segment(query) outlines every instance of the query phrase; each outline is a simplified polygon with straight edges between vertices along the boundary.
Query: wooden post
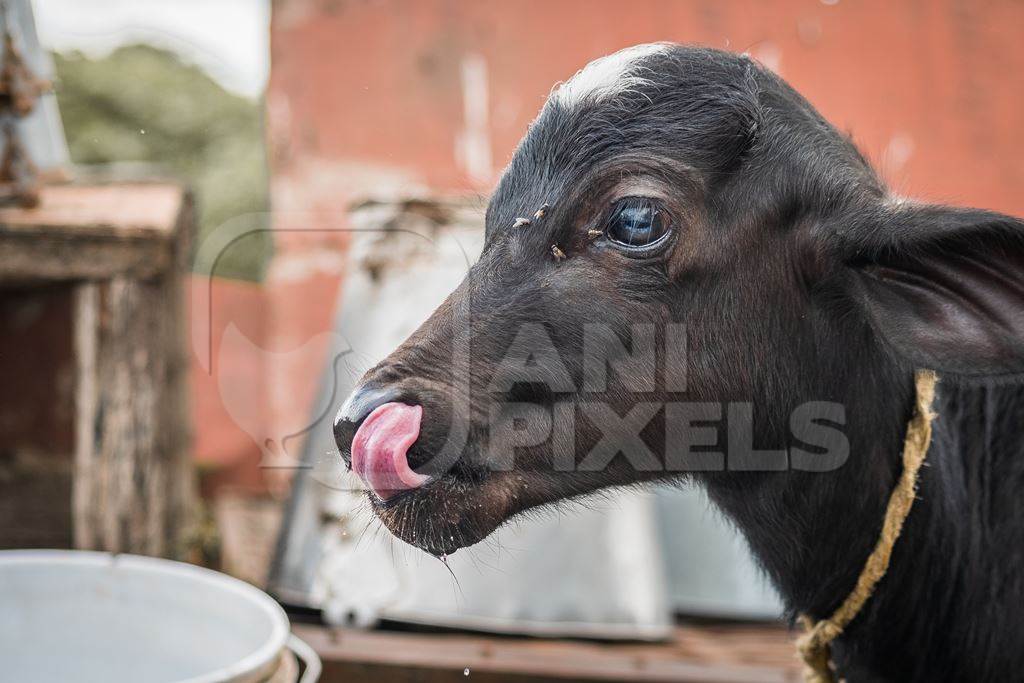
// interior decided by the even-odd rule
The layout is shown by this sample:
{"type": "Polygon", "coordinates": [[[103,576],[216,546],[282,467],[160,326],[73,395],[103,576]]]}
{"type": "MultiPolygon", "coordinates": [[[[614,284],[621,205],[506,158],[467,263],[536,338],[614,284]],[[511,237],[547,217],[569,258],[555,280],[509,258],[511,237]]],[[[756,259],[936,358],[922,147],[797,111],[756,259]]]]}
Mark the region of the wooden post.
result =
{"type": "Polygon", "coordinates": [[[0,283],[70,286],[73,293],[69,329],[73,337],[74,369],[73,415],[74,449],[70,523],[75,547],[180,557],[194,499],[194,485],[189,448],[191,437],[188,413],[188,359],[184,299],[184,278],[190,256],[193,227],[192,203],[186,191],[171,185],[138,184],[85,188],[72,186],[44,188],[39,210],[0,209],[0,283]]]}

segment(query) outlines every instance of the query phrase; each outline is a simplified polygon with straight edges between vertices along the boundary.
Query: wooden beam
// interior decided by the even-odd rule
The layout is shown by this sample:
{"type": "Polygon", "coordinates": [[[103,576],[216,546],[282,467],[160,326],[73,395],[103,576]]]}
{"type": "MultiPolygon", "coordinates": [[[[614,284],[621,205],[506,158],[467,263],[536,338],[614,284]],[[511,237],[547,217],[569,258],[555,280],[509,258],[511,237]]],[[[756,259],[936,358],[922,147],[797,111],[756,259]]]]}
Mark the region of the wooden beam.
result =
{"type": "Polygon", "coordinates": [[[182,187],[166,184],[117,184],[106,186],[49,186],[42,189],[40,206],[30,209],[15,207],[0,208],[0,284],[18,284],[75,280],[107,280],[119,275],[140,279],[152,278],[166,272],[174,262],[175,244],[182,209],[188,202],[182,187]]]}
{"type": "Polygon", "coordinates": [[[93,237],[118,238],[167,239],[173,235],[187,193],[180,185],[167,183],[115,183],[102,185],[53,185],[42,187],[39,206],[34,208],[0,207],[0,234],[33,234],[47,237],[62,236],[74,239],[93,237]]]}
{"type": "MultiPolygon", "coordinates": [[[[316,650],[325,664],[321,683],[377,681],[463,681],[493,683],[529,681],[634,681],[696,683],[780,683],[800,680],[787,633],[776,627],[747,628],[742,637],[755,641],[766,640],[775,654],[760,661],[748,659],[750,648],[733,647],[731,654],[726,646],[713,657],[698,655],[674,645],[618,644],[458,634],[433,634],[342,629],[296,624],[292,630],[316,650]]],[[[704,637],[710,641],[721,634],[710,631],[704,637]]]]}

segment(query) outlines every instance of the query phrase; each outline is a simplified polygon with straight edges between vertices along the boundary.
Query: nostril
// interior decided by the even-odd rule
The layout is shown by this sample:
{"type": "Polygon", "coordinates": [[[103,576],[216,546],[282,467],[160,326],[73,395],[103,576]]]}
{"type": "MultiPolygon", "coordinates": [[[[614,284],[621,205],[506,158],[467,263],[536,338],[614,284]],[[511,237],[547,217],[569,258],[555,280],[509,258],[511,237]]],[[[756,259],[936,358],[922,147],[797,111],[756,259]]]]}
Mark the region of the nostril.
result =
{"type": "Polygon", "coordinates": [[[356,386],[338,411],[334,420],[333,429],[334,438],[343,459],[347,465],[351,468],[351,444],[357,430],[359,423],[377,407],[393,400],[397,395],[397,391],[388,387],[383,387],[367,384],[356,386]]]}
{"type": "Polygon", "coordinates": [[[553,403],[555,398],[552,389],[547,383],[541,382],[518,382],[508,391],[508,398],[511,403],[529,403],[539,405],[549,405],[553,403]]]}
{"type": "Polygon", "coordinates": [[[351,468],[351,444],[356,431],[357,425],[340,418],[336,418],[333,427],[333,435],[340,454],[347,467],[351,468]]]}

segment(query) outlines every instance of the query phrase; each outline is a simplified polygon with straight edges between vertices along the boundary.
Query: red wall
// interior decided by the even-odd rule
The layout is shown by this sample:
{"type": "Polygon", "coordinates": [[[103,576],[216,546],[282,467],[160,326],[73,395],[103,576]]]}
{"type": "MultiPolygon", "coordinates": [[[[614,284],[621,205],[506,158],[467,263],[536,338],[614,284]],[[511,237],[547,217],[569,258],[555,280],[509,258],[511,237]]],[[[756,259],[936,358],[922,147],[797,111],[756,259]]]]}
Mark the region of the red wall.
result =
{"type": "Polygon", "coordinates": [[[301,455],[301,439],[292,437],[309,426],[313,399],[324,365],[329,339],[317,333],[329,329],[339,279],[315,273],[293,280],[283,276],[262,285],[194,275],[190,280],[187,294],[193,346],[192,381],[195,459],[202,473],[203,493],[212,494],[224,486],[259,492],[269,486],[274,493],[286,494],[290,471],[276,468],[296,463],[301,455]]]}
{"type": "MultiPolygon", "coordinates": [[[[1024,214],[1024,125],[1023,50],[1019,34],[1024,25],[1024,3],[1011,0],[977,2],[844,0],[829,5],[815,0],[762,1],[606,0],[506,0],[502,2],[284,0],[275,4],[272,33],[271,123],[277,145],[275,184],[286,181],[312,160],[324,166],[354,162],[401,170],[432,188],[489,190],[490,182],[471,183],[455,158],[455,140],[465,125],[461,64],[467,55],[480,55],[486,67],[488,134],[497,175],[555,81],[564,80],[591,59],[633,43],[672,40],[750,52],[783,75],[839,127],[850,132],[901,193],[958,203],[969,203],[1024,214]]],[[[326,191],[339,203],[362,186],[342,182],[326,191]]]]}

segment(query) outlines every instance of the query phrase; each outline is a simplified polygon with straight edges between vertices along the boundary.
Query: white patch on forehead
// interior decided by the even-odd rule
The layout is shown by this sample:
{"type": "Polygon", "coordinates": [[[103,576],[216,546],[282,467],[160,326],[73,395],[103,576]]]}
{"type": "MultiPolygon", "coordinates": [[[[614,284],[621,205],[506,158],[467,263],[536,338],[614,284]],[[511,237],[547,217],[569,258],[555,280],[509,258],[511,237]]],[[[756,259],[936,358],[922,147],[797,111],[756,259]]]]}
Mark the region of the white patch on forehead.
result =
{"type": "Polygon", "coordinates": [[[567,107],[585,100],[596,101],[648,83],[649,79],[642,77],[643,70],[637,63],[647,57],[667,52],[673,46],[669,43],[652,43],[639,45],[624,49],[591,62],[567,81],[558,85],[550,98],[567,107]]]}

